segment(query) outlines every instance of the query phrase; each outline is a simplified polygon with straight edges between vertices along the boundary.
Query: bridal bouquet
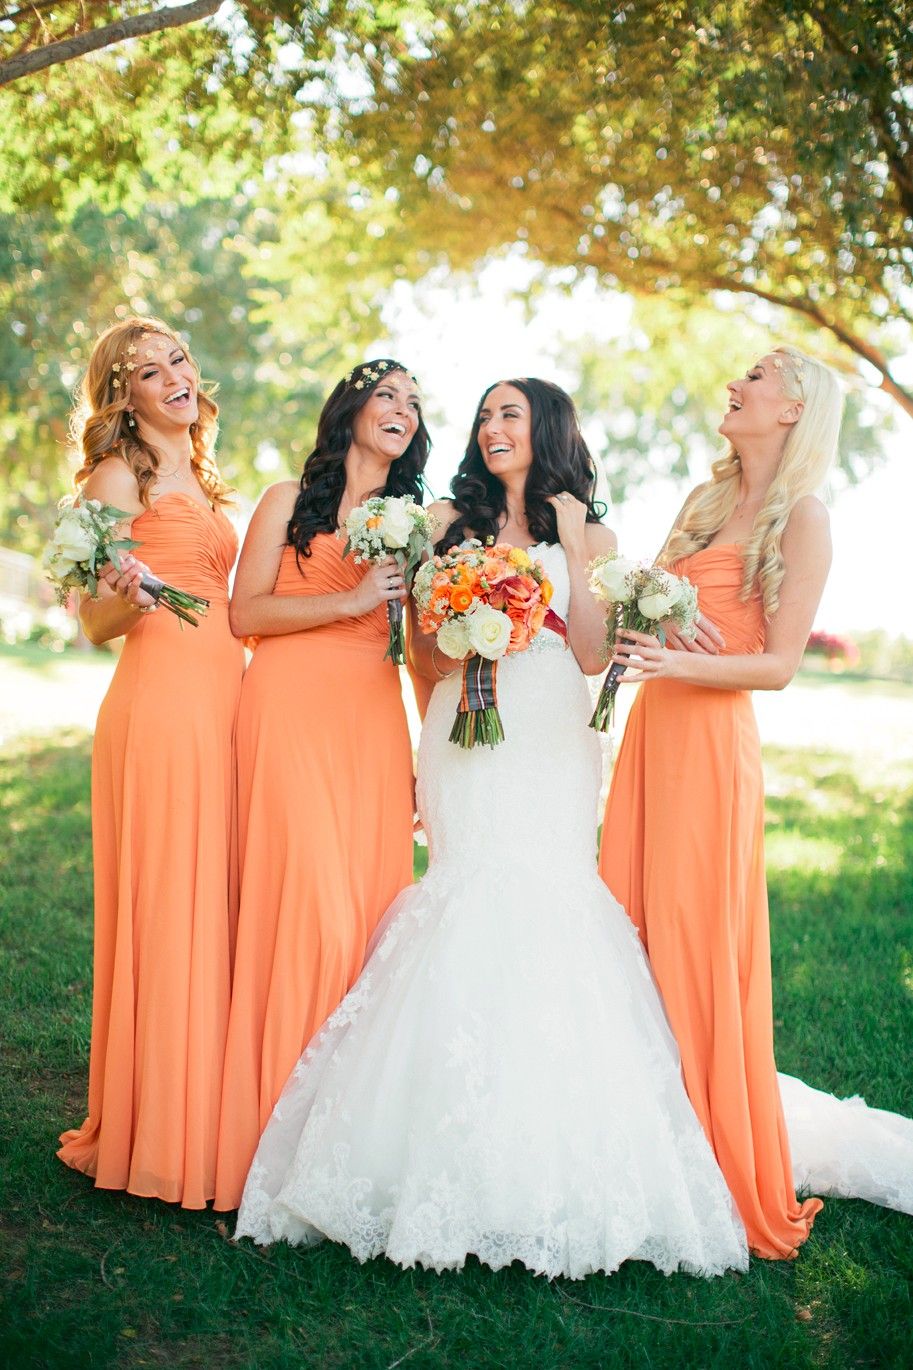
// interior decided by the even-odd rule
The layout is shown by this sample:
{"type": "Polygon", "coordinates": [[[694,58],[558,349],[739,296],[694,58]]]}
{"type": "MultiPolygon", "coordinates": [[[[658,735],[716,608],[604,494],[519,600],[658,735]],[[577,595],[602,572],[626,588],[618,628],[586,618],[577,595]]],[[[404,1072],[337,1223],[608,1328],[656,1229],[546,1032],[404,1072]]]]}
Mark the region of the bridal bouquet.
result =
{"type": "MultiPolygon", "coordinates": [[[[588,567],[589,588],[596,597],[611,606],[606,625],[606,655],[613,654],[618,633],[626,629],[655,634],[663,644],[665,637],[660,621],[672,620],[684,637],[694,638],[698,612],[698,591],[685,577],[678,577],[659,567],[644,565],[610,554],[594,559],[588,567]]],[[[604,680],[590,726],[599,731],[608,731],[613,720],[615,697],[626,666],[614,662],[604,680]]]]}
{"type": "Polygon", "coordinates": [[[525,650],[544,626],[566,638],[566,625],[548,606],[553,592],[540,561],[533,561],[524,550],[504,544],[486,546],[474,539],[424,563],[416,575],[413,592],[418,608],[419,627],[426,633],[436,632],[436,642],[444,654],[464,661],[461,696],[449,741],[467,748],[483,743],[493,748],[505,738],[497,703],[497,662],[503,655],[525,650]]]}
{"type": "MultiPolygon", "coordinates": [[[[120,572],[121,568],[119,552],[141,545],[132,539],[117,537],[117,525],[131,518],[130,514],[92,499],[77,503],[72,496],[66,496],[58,503],[58,514],[54,532],[45,549],[43,564],[48,579],[54,585],[59,603],[63,605],[72,589],[85,590],[94,598],[98,592],[99,569],[109,562],[120,572]]],[[[197,614],[204,615],[209,606],[209,601],[171,586],[154,576],[144,575],[139,584],[156,602],[165,606],[183,622],[198,626],[197,614]]]]}
{"type": "MultiPolygon", "coordinates": [[[[377,562],[392,555],[402,569],[407,584],[426,551],[430,551],[435,519],[409,497],[388,496],[371,498],[351,511],[345,521],[347,538],[343,556],[353,553],[355,562],[377,562]]],[[[399,600],[390,600],[387,604],[389,640],[384,659],[389,657],[399,666],[405,661],[404,620],[403,603],[399,600]]]]}

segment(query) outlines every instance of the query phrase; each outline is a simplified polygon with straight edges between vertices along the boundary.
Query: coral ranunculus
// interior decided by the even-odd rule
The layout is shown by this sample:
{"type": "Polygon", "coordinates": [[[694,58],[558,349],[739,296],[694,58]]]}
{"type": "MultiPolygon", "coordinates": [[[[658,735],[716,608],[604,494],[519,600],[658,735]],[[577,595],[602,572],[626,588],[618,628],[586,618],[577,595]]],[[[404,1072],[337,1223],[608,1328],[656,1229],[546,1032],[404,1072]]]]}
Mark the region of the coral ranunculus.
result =
{"type": "Polygon", "coordinates": [[[472,591],[467,587],[462,585],[457,585],[450,591],[450,607],[457,613],[464,613],[469,609],[472,603],[473,599],[472,591]]]}

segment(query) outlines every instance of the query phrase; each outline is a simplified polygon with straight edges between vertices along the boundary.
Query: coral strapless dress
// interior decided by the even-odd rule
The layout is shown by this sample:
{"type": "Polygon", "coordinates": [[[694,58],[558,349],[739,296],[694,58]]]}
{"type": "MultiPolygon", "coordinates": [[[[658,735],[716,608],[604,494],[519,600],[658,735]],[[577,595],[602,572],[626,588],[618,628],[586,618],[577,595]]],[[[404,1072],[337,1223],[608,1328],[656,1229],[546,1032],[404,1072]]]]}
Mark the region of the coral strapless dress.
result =
{"type": "Polygon", "coordinates": [[[184,626],[165,608],[144,616],[129,632],[97,722],[93,758],[92,799],[95,900],[95,956],[88,1117],[80,1129],[63,1133],[58,1155],[67,1164],[94,1177],[98,1188],[121,1189],[199,1209],[213,1197],[222,1067],[230,995],[230,956],[236,910],[233,737],[244,659],[228,623],[228,576],[237,551],[237,538],[225,514],[174,491],[133,521],[138,554],[161,578],[210,600],[210,609],[197,628],[184,626]]]}
{"type": "MultiPolygon", "coordinates": [[[[766,1257],[790,1257],[807,1237],[821,1201],[797,1200],[774,1058],[768,903],[764,859],[764,797],[760,745],[750,691],[714,689],[661,680],[643,686],[629,716],[606,807],[599,871],[637,927],[647,949],[680,1050],[686,1087],[745,1223],[751,1250],[766,1257]]],[[[722,629],[728,654],[754,654],[764,649],[764,626],[761,599],[741,600],[742,556],[733,544],[704,548],[676,565],[699,589],[701,610],[722,629]]]]}
{"type": "MultiPolygon", "coordinates": [[[[382,913],[412,878],[412,755],[398,671],[384,656],[388,633],[386,611],[382,606],[369,614],[294,633],[260,639],[245,677],[238,726],[241,912],[221,1115],[216,1207],[235,1209],[261,1132],[298,1057],[359,975],[369,940],[382,913]]],[[[299,570],[293,547],[285,548],[274,591],[282,595],[324,594],[356,587],[366,569],[343,555],[344,543],[326,532],[315,536],[299,570]]]]}

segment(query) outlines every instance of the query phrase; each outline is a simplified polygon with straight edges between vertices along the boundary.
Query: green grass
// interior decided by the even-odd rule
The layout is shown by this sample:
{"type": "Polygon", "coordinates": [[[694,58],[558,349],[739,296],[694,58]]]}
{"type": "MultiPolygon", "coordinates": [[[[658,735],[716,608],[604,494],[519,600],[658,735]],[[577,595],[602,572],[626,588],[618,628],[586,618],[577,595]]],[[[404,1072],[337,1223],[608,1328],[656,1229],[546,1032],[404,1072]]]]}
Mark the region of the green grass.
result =
{"type": "MultiPolygon", "coordinates": [[[[0,1144],[1,1362],[16,1366],[323,1367],[496,1368],[901,1366],[910,1362],[913,1219],[857,1203],[829,1201],[795,1264],[754,1262],[748,1274],[704,1282],[629,1264],[614,1277],[549,1283],[516,1268],[494,1273],[472,1262],[461,1275],[403,1271],[381,1260],[360,1267],[344,1250],[327,1243],[308,1252],[232,1245],[219,1215],[191,1212],[95,1189],[53,1156],[58,1131],[82,1120],[90,1018],[91,928],[88,737],[75,732],[10,744],[2,761],[2,803],[8,836],[0,880],[0,1144]]],[[[863,1090],[872,1103],[913,1113],[909,1049],[913,1034],[913,790],[860,776],[841,755],[769,753],[771,894],[778,1053],[781,1065],[812,1083],[844,1093],[863,1090]]]]}

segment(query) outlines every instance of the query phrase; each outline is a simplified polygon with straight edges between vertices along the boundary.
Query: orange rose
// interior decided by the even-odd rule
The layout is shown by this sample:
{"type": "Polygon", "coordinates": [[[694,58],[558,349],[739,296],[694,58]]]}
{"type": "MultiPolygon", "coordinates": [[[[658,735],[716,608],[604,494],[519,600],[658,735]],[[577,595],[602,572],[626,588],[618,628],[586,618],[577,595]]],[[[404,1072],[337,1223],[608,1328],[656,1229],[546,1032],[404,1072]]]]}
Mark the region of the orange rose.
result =
{"type": "Polygon", "coordinates": [[[458,613],[466,612],[470,607],[473,600],[473,596],[471,591],[468,587],[461,585],[457,585],[450,591],[450,605],[453,610],[458,613]]]}
{"type": "Polygon", "coordinates": [[[546,605],[540,602],[532,606],[528,618],[530,629],[533,636],[541,630],[547,614],[547,610],[546,605]]]}
{"type": "Polygon", "coordinates": [[[380,526],[382,519],[380,516],[374,516],[367,519],[365,524],[366,528],[371,529],[380,526]]]}
{"type": "Polygon", "coordinates": [[[532,634],[529,624],[525,618],[520,618],[512,621],[512,628],[507,652],[515,652],[523,650],[528,646],[531,640],[532,634]]]}
{"type": "Polygon", "coordinates": [[[546,605],[550,604],[553,594],[553,587],[551,582],[547,579],[543,579],[540,585],[540,593],[542,602],[546,605]]]}

